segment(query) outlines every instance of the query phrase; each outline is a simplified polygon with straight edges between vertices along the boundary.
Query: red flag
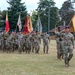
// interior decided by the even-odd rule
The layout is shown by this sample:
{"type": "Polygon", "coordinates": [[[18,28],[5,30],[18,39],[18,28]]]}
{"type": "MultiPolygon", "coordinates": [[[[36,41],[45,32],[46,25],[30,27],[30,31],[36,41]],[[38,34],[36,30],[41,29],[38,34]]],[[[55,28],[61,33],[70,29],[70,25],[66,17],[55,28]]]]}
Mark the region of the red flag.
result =
{"type": "Polygon", "coordinates": [[[6,25],[5,32],[8,33],[10,28],[9,25],[8,16],[8,12],[6,12],[6,25]]]}
{"type": "Polygon", "coordinates": [[[24,26],[24,34],[26,34],[30,32],[31,33],[33,31],[32,24],[31,20],[29,16],[26,16],[26,18],[24,26]]]}

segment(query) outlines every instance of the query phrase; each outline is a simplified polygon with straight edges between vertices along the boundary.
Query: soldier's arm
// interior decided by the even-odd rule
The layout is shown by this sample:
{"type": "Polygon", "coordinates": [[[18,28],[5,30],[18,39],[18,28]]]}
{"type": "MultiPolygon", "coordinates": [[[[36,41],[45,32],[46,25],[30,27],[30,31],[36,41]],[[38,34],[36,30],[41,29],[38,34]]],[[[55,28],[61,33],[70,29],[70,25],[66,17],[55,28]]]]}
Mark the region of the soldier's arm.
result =
{"type": "Polygon", "coordinates": [[[48,36],[49,41],[50,43],[50,36],[48,36]]]}

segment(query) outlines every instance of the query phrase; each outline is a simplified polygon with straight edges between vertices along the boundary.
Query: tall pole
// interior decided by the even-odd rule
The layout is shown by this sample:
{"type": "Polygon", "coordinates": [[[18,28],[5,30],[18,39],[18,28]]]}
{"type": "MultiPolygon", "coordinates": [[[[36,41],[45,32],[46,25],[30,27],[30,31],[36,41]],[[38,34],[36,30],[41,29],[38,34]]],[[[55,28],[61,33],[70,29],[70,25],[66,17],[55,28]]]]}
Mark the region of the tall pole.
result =
{"type": "Polygon", "coordinates": [[[50,6],[48,9],[48,33],[50,29],[50,6]]]}

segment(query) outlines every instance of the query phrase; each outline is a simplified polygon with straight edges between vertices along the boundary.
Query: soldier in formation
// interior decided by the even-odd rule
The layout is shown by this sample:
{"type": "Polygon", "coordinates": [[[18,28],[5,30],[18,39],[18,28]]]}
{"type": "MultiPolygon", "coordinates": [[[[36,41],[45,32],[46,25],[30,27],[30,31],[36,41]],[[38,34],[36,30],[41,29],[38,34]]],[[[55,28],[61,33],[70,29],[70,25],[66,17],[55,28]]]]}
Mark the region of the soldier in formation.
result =
{"type": "MultiPolygon", "coordinates": [[[[34,32],[26,34],[26,35],[21,32],[15,33],[16,32],[9,33],[5,33],[5,31],[1,33],[0,34],[0,47],[2,51],[3,49],[3,52],[7,52],[5,51],[10,52],[15,52],[13,51],[18,50],[19,53],[24,52],[28,53],[29,55],[30,52],[34,52],[38,54],[39,54],[41,42],[41,38],[43,41],[43,52],[48,54],[49,51],[50,37],[47,33],[48,32],[42,33],[40,36],[39,32],[34,32]]],[[[55,31],[55,35],[57,46],[57,58],[59,59],[63,58],[64,60],[65,66],[69,66],[69,62],[72,58],[73,56],[74,42],[74,37],[72,33],[70,33],[70,31],[69,27],[65,27],[64,31],[60,31],[60,27],[58,27],[58,31],[56,33],[55,31]]]]}
{"type": "Polygon", "coordinates": [[[62,33],[60,27],[58,27],[58,31],[55,32],[55,36],[57,47],[56,45],[57,51],[57,58],[61,60],[62,57],[63,59],[63,31],[62,33]]]}
{"type": "Polygon", "coordinates": [[[43,52],[48,54],[50,41],[50,37],[48,33],[47,35],[47,32],[46,32],[42,34],[43,44],[43,52]]]}
{"type": "Polygon", "coordinates": [[[65,66],[69,66],[69,61],[72,59],[73,55],[74,43],[74,37],[72,33],[70,33],[70,31],[69,27],[65,27],[64,35],[63,40],[63,44],[64,50],[63,48],[64,52],[64,60],[65,66]]]}
{"type": "MultiPolygon", "coordinates": [[[[3,52],[7,52],[5,51],[10,52],[18,51],[19,53],[24,52],[28,53],[29,55],[30,52],[34,52],[38,54],[39,54],[41,43],[41,34],[38,32],[34,32],[34,31],[31,33],[26,34],[26,35],[21,32],[19,32],[15,33],[15,32],[8,33],[2,32],[4,33],[0,33],[0,47],[2,51],[3,49],[3,52]]],[[[43,38],[44,48],[44,54],[45,52],[48,53],[49,45],[49,40],[50,42],[49,35],[45,33],[44,34],[44,40],[43,38]],[[47,42],[48,43],[44,42],[44,41],[45,39],[47,42]],[[45,51],[45,49],[46,45],[47,47],[45,51]]]]}

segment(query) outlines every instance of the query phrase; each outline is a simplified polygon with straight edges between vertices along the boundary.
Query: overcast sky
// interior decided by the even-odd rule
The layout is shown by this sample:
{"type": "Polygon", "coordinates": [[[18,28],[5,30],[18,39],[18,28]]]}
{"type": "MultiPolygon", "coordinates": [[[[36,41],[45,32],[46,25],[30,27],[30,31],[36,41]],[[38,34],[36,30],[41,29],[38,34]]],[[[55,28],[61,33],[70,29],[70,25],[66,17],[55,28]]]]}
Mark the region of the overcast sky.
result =
{"type": "MultiPolygon", "coordinates": [[[[27,11],[33,10],[37,8],[38,4],[36,4],[40,1],[38,0],[22,0],[22,2],[25,2],[27,9],[27,11]]],[[[3,10],[7,9],[8,5],[9,6],[7,2],[6,1],[8,0],[0,0],[0,10],[3,10]]],[[[67,1],[65,0],[53,0],[56,2],[56,6],[59,8],[61,8],[62,5],[64,1],[67,1]]]]}

